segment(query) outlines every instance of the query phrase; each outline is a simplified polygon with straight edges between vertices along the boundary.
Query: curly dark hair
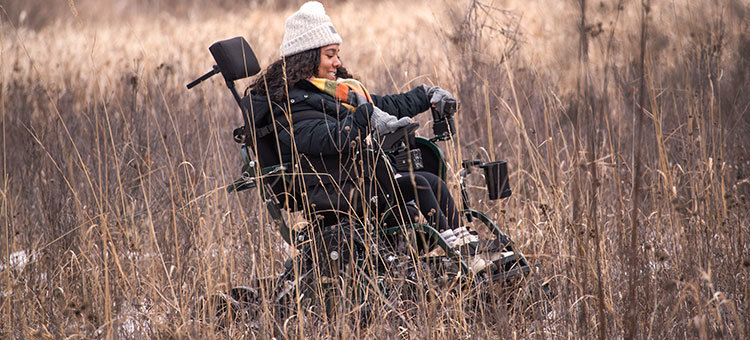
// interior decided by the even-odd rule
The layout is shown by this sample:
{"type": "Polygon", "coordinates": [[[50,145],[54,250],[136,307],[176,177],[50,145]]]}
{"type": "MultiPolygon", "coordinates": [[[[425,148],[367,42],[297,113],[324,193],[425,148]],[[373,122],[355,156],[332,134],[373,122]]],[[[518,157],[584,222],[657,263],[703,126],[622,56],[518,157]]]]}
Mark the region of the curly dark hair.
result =
{"type": "MultiPolygon", "coordinates": [[[[254,80],[247,90],[254,95],[269,95],[274,102],[281,103],[286,100],[287,89],[292,87],[300,81],[313,77],[317,74],[320,63],[321,52],[321,48],[317,48],[305,51],[280,59],[268,66],[264,72],[254,80]],[[283,70],[286,65],[286,78],[283,70]]],[[[336,78],[355,78],[342,66],[337,69],[336,78]]]]}

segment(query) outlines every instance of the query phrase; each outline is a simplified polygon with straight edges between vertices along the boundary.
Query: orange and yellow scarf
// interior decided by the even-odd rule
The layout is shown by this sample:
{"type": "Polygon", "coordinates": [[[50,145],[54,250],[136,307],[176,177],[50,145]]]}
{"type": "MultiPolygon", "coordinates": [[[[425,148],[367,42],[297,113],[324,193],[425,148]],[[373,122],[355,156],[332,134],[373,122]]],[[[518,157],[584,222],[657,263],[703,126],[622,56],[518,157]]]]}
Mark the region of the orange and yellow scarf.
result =
{"type": "Polygon", "coordinates": [[[313,78],[309,81],[323,92],[328,94],[341,101],[343,105],[351,111],[354,111],[358,105],[365,104],[361,101],[365,100],[370,103],[372,103],[372,99],[368,91],[360,81],[353,79],[343,79],[333,80],[322,78],[313,78]]]}

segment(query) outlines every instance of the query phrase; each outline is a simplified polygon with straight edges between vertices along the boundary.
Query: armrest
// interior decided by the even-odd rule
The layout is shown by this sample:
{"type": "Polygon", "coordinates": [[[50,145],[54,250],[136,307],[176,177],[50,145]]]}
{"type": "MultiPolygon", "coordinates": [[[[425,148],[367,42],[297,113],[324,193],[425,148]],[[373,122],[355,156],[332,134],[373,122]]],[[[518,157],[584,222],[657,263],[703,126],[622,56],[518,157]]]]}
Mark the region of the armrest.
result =
{"type": "Polygon", "coordinates": [[[381,137],[380,147],[386,152],[397,151],[402,145],[402,141],[405,147],[406,144],[413,145],[414,133],[420,124],[417,122],[413,122],[381,137]]]}

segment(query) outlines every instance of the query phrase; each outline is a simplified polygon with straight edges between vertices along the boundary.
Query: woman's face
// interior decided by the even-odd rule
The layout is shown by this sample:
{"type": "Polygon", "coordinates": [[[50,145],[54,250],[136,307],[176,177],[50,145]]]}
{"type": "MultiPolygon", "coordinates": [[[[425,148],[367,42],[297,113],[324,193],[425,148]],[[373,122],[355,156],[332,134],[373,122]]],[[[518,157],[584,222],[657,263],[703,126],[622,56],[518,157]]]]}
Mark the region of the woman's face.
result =
{"type": "Polygon", "coordinates": [[[316,77],[334,80],[336,79],[336,73],[338,68],[342,65],[341,61],[339,57],[339,44],[333,44],[321,47],[320,63],[316,77]]]}

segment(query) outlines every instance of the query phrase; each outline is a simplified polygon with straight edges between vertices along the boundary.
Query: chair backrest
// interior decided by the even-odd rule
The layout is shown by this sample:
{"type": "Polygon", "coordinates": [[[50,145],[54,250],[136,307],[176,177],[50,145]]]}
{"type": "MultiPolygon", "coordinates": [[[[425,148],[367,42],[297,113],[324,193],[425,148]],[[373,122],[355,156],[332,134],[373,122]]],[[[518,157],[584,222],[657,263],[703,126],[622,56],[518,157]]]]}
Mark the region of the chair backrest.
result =
{"type": "MultiPolygon", "coordinates": [[[[248,43],[242,36],[216,42],[210,46],[209,50],[217,64],[218,70],[229,84],[236,80],[250,77],[259,73],[261,68],[255,55],[248,43]]],[[[271,135],[253,140],[247,138],[247,146],[252,150],[256,157],[261,169],[281,164],[274,135],[271,135]]],[[[282,206],[289,206],[291,210],[298,210],[296,197],[291,193],[295,191],[288,188],[282,180],[272,182],[273,194],[278,198],[282,206]]],[[[234,86],[229,87],[234,92],[242,111],[247,113],[249,120],[245,120],[246,124],[252,122],[253,126],[257,122],[253,116],[253,112],[249,96],[239,98],[234,90],[234,86]]]]}
{"type": "MultiPolygon", "coordinates": [[[[258,139],[247,138],[246,140],[250,148],[255,151],[258,162],[261,167],[266,167],[276,165],[281,163],[279,158],[274,135],[269,135],[258,139]]],[[[253,125],[258,124],[258,121],[255,119],[253,110],[250,101],[251,99],[249,95],[243,97],[240,102],[240,104],[246,112],[250,114],[253,125]]],[[[261,123],[265,123],[264,119],[261,123]]]]}
{"type": "Polygon", "coordinates": [[[249,77],[259,73],[261,69],[256,57],[246,40],[242,36],[220,41],[213,44],[208,48],[216,61],[220,71],[224,77],[226,81],[233,81],[249,77]]]}
{"type": "MultiPolygon", "coordinates": [[[[254,124],[268,124],[270,119],[255,120],[250,95],[243,97],[240,101],[240,105],[243,106],[243,110],[249,113],[253,126],[256,130],[253,134],[245,139],[245,143],[253,153],[260,168],[265,169],[283,165],[279,155],[279,145],[275,134],[269,134],[258,138],[258,127],[254,124]]],[[[286,169],[284,177],[278,177],[274,176],[267,179],[271,185],[272,194],[279,200],[281,207],[288,207],[291,212],[299,210],[302,208],[299,204],[301,201],[299,197],[302,191],[299,181],[290,181],[292,169],[286,169]]]]}

